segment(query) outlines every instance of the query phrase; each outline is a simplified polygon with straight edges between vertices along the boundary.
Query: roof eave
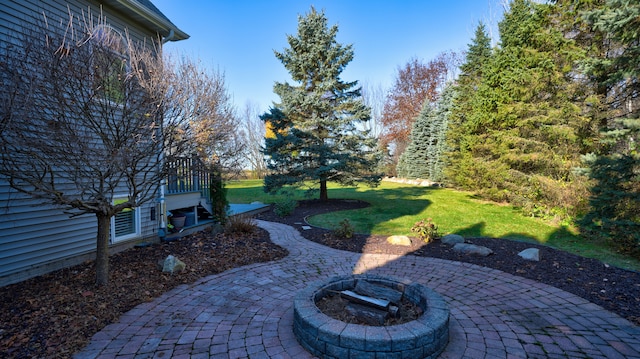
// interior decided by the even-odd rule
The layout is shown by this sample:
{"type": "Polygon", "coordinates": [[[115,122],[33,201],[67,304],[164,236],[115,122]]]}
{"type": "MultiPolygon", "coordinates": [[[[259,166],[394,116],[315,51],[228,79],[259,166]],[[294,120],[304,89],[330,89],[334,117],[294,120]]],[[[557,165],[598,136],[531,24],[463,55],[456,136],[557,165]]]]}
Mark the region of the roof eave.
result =
{"type": "Polygon", "coordinates": [[[133,17],[135,19],[144,23],[152,29],[156,31],[161,35],[165,37],[169,36],[173,31],[173,35],[171,38],[167,38],[168,41],[178,41],[188,39],[189,35],[180,29],[168,20],[163,18],[140,3],[135,0],[105,0],[104,2],[109,4],[133,17]]]}

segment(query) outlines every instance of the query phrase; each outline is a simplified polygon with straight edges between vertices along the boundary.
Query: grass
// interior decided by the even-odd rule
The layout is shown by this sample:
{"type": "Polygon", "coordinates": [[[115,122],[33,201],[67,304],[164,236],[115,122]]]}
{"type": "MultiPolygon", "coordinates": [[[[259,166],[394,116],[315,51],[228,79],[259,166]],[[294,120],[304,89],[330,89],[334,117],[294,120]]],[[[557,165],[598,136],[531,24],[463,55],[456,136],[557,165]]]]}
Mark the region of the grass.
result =
{"type": "MultiPolygon", "coordinates": [[[[358,187],[343,187],[333,184],[329,184],[329,198],[356,199],[368,202],[372,205],[362,209],[330,213],[312,217],[308,220],[313,225],[329,228],[337,228],[340,221],[347,218],[359,233],[367,233],[385,235],[415,235],[410,230],[414,223],[422,219],[432,218],[441,235],[453,233],[468,237],[477,237],[482,236],[540,243],[586,257],[595,258],[615,266],[638,271],[640,267],[640,261],[617,253],[604,244],[581,238],[576,228],[557,225],[537,218],[525,217],[514,207],[478,200],[471,193],[441,188],[428,188],[388,182],[382,182],[378,188],[358,187]]],[[[274,203],[286,197],[282,195],[273,196],[263,192],[261,180],[247,180],[227,183],[229,203],[249,203],[255,201],[266,203],[274,203]]],[[[305,199],[303,191],[295,191],[293,195],[295,199],[305,199]]]]}

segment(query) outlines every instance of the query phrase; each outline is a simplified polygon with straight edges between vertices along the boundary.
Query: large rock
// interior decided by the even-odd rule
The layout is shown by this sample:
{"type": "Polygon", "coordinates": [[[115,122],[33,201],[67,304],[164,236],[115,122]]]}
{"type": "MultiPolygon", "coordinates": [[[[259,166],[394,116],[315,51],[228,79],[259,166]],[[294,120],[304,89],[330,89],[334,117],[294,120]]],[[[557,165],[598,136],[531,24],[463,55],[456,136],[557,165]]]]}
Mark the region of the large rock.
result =
{"type": "Polygon", "coordinates": [[[168,272],[172,274],[175,273],[180,272],[185,269],[186,265],[185,263],[179,260],[179,259],[172,255],[168,255],[166,259],[163,261],[162,270],[164,272],[168,272]]]}
{"type": "Polygon", "coordinates": [[[483,256],[487,256],[493,253],[493,251],[487,247],[481,246],[465,243],[457,243],[451,248],[455,251],[463,254],[467,254],[483,256]]]}
{"type": "Polygon", "coordinates": [[[442,243],[450,245],[454,245],[458,243],[464,243],[464,237],[461,236],[456,234],[449,234],[442,237],[441,240],[442,243]]]}
{"type": "Polygon", "coordinates": [[[411,246],[412,244],[411,240],[408,236],[396,235],[392,235],[394,236],[390,236],[387,238],[387,242],[393,245],[407,246],[411,246]]]}
{"type": "Polygon", "coordinates": [[[528,248],[518,253],[518,257],[519,256],[526,260],[533,261],[538,261],[540,260],[539,249],[537,248],[528,248]]]}

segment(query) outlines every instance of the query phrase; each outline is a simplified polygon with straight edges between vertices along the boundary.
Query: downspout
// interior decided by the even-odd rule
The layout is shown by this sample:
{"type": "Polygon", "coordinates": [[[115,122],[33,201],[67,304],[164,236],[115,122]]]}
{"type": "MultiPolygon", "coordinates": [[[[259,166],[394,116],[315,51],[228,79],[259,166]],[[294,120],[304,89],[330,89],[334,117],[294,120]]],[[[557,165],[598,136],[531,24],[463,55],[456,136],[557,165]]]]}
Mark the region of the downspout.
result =
{"type": "MultiPolygon", "coordinates": [[[[167,213],[165,199],[166,180],[166,176],[162,176],[160,181],[159,196],[158,200],[159,204],[160,222],[158,233],[160,239],[162,242],[165,238],[167,233],[167,221],[166,217],[167,213]]],[[[174,30],[170,29],[168,35],[161,40],[162,45],[166,44],[167,42],[172,41],[175,35],[174,30]]],[[[162,171],[164,164],[164,153],[160,153],[159,162],[159,171],[163,172],[162,171]]],[[[162,136],[162,123],[159,129],[159,135],[162,136]]]]}
{"type": "Polygon", "coordinates": [[[175,34],[173,29],[170,29],[168,35],[161,40],[163,41],[161,41],[163,45],[170,41],[173,41],[174,39],[175,34]]]}

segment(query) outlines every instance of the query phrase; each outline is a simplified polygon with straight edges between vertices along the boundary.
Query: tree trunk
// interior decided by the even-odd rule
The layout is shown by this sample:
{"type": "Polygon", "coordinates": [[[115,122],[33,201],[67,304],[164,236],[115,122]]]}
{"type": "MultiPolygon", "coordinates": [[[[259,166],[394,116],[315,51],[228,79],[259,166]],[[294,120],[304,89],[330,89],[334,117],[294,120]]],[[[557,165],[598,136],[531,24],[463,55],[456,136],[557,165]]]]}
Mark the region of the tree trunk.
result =
{"type": "Polygon", "coordinates": [[[320,181],[320,200],[323,201],[328,201],[327,185],[327,181],[324,179],[320,181]]]}
{"type": "Polygon", "coordinates": [[[107,284],[109,279],[109,254],[108,252],[109,248],[110,226],[110,216],[96,212],[98,226],[97,235],[97,244],[96,259],[95,263],[96,267],[96,286],[102,286],[107,284]]]}

